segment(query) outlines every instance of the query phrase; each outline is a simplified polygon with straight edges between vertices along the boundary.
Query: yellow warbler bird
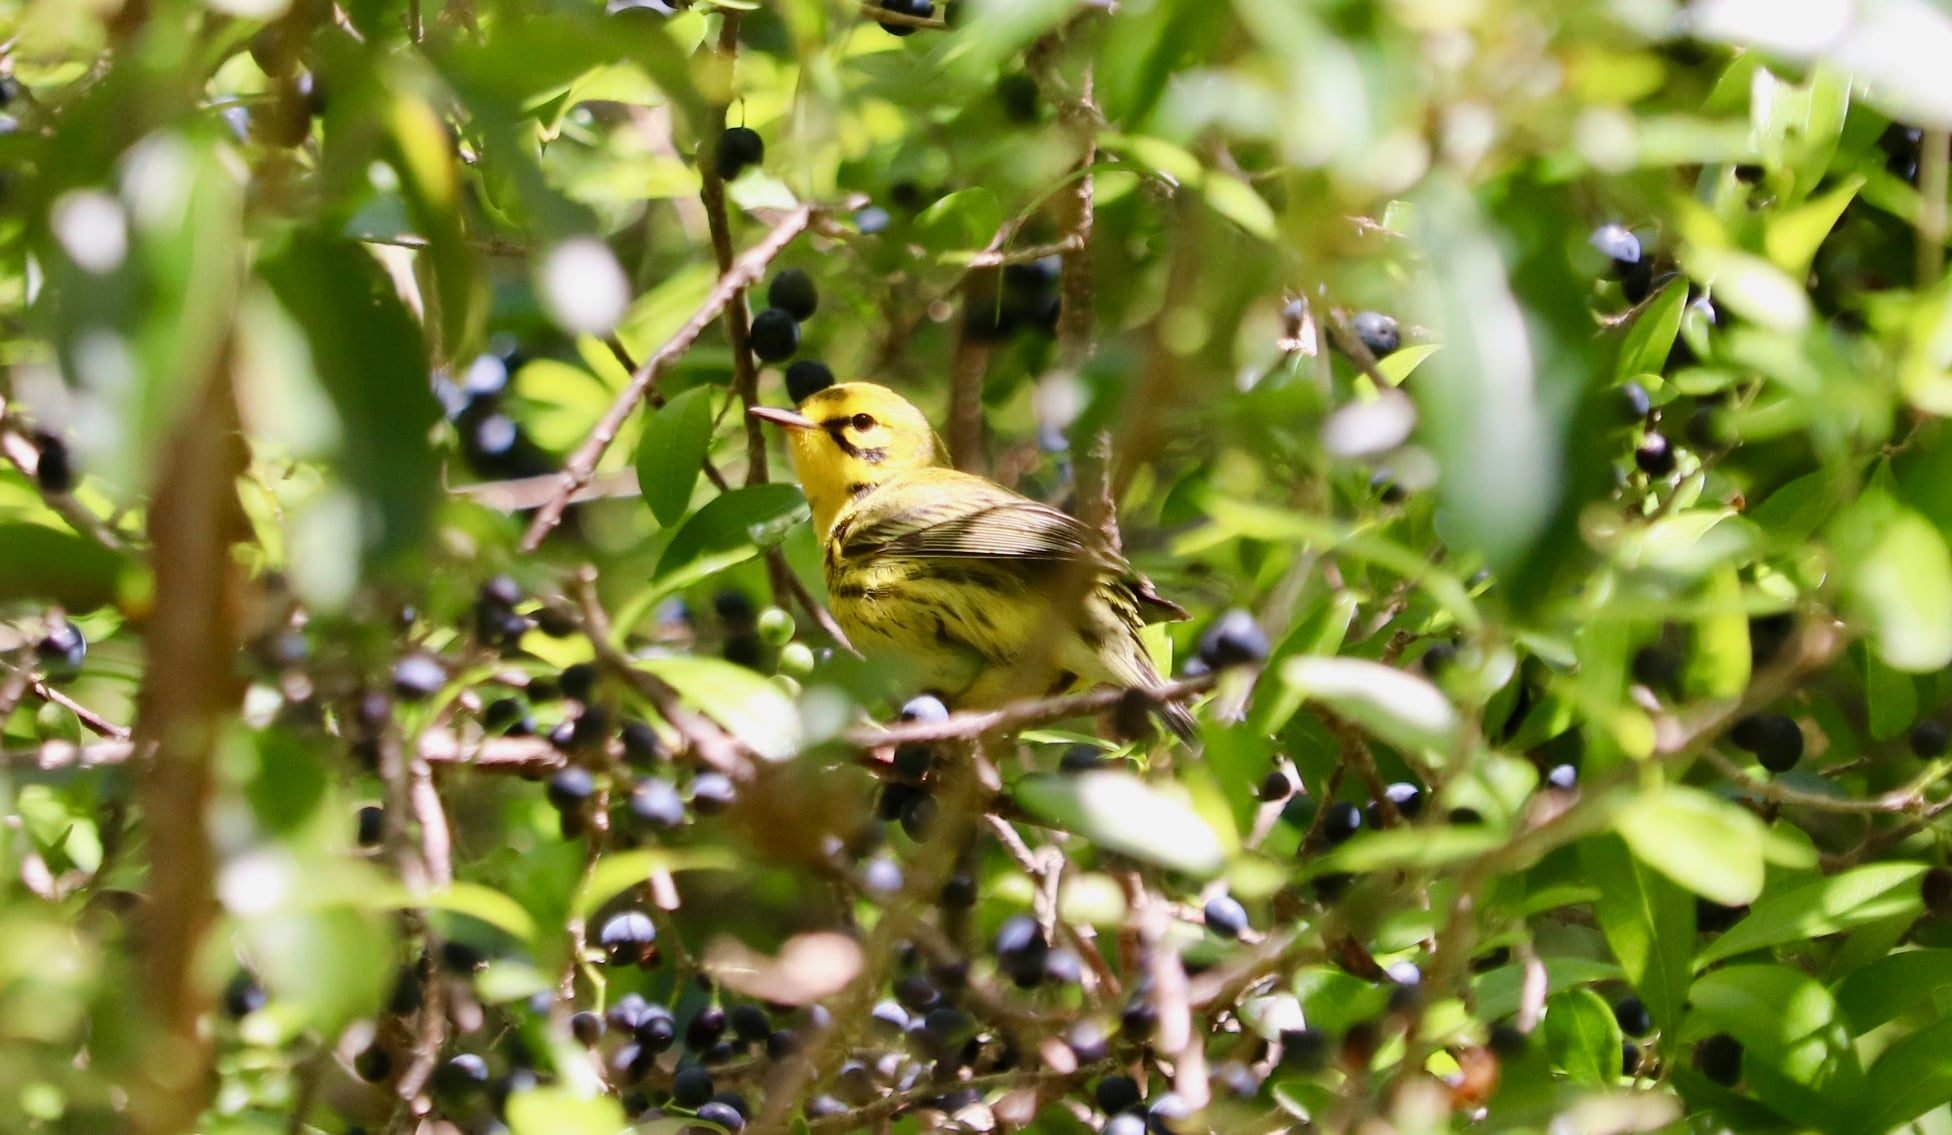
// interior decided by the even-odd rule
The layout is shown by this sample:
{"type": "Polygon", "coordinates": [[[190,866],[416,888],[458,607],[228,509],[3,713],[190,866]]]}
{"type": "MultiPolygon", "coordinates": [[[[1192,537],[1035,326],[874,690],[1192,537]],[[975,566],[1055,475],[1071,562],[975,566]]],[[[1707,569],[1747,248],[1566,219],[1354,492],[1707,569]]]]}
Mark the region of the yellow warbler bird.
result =
{"type": "MultiPolygon", "coordinates": [[[[796,412],[756,406],[750,413],[787,429],[791,461],[799,474],[824,551],[825,579],[836,620],[861,651],[907,667],[916,688],[936,693],[955,708],[988,708],[1025,697],[1047,696],[1100,685],[1150,689],[1163,683],[1139,637],[1143,622],[1187,617],[1185,610],[1163,598],[1091,529],[1068,514],[949,466],[945,449],[922,413],[900,395],[880,385],[858,382],[830,386],[807,397],[796,412]]],[[[1193,719],[1177,704],[1161,708],[1176,734],[1195,737],[1193,719]]]]}

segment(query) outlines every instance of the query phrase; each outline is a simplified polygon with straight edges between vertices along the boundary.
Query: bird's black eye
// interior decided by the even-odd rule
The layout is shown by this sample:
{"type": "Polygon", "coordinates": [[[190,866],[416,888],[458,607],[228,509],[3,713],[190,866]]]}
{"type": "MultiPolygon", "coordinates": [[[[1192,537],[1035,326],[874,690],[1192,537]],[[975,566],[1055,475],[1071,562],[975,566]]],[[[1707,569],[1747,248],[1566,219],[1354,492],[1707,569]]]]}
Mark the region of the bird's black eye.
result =
{"type": "Polygon", "coordinates": [[[870,430],[876,425],[876,421],[871,415],[864,413],[857,413],[851,420],[852,427],[857,431],[864,432],[870,430]]]}

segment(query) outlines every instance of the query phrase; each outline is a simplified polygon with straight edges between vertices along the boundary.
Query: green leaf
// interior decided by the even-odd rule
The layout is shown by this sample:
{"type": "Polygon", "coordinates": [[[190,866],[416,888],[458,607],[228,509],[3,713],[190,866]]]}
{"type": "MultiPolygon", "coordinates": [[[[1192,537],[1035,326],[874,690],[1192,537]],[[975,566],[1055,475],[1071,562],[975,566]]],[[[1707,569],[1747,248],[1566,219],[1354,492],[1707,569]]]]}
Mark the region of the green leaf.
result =
{"type": "Polygon", "coordinates": [[[1320,872],[1363,872],[1387,868],[1432,868],[1469,859],[1505,842],[1505,834],[1483,825],[1445,825],[1431,828],[1405,826],[1361,835],[1335,848],[1314,865],[1320,872]]]}
{"type": "Polygon", "coordinates": [[[1769,218],[1764,234],[1764,245],[1771,260],[1790,277],[1797,279],[1806,277],[1818,248],[1828,236],[1865,181],[1861,176],[1852,176],[1829,192],[1769,218]]]}
{"type": "Polygon", "coordinates": [[[1876,960],[1849,975],[1836,989],[1838,1003],[1850,1018],[1854,1031],[1862,1035],[1899,1018],[1942,1017],[1952,1011],[1952,949],[1907,949],[1876,960]]]}
{"type": "Polygon", "coordinates": [[[797,485],[765,484],[731,490],[710,501],[679,528],[661,557],[656,574],[665,591],[674,590],[757,555],[781,542],[787,529],[810,515],[803,495],[797,485]]]}
{"type": "Polygon", "coordinates": [[[1799,333],[1812,321],[1810,298],[1799,284],[1766,259],[1748,253],[1722,248],[1695,247],[1683,250],[1682,261],[1692,277],[1713,290],[1717,302],[1762,328],[1785,334],[1799,333]]]}
{"type": "Polygon", "coordinates": [[[1615,828],[1641,860],[1689,890],[1726,905],[1740,905],[1755,901],[1763,884],[1762,825],[1749,811],[1695,789],[1672,786],[1638,795],[1615,817],[1615,828]]]}
{"type": "Polygon", "coordinates": [[[937,200],[916,219],[916,238],[927,248],[938,255],[987,247],[995,237],[1002,223],[1003,210],[994,192],[981,186],[954,192],[937,200]]]}
{"type": "Polygon", "coordinates": [[[1913,863],[1886,863],[1866,866],[1812,882],[1757,903],[1748,915],[1700,952],[1697,968],[1756,949],[1833,934],[1888,917],[1922,910],[1918,881],[1926,867],[1913,863]]]}
{"type": "Polygon", "coordinates": [[[1585,876],[1599,889],[1593,904],[1595,917],[1624,973],[1664,1032],[1679,1025],[1691,974],[1690,961],[1695,938],[1694,903],[1689,893],[1633,856],[1621,838],[1602,835],[1580,843],[1580,862],[1585,876]]]}
{"type": "Polygon", "coordinates": [[[1868,625],[1876,651],[1895,670],[1917,673],[1939,669],[1952,662],[1952,556],[1938,530],[1922,516],[1881,494],[1867,495],[1838,520],[1834,541],[1845,568],[1844,587],[1849,611],[1868,625]]]}
{"type": "Polygon", "coordinates": [[[1918,716],[1918,683],[1911,675],[1896,671],[1868,652],[1861,654],[1864,673],[1867,710],[1872,738],[1879,741],[1890,740],[1906,730],[1918,716]]]}
{"type": "Polygon", "coordinates": [[[665,656],[639,660],[634,665],[666,681],[687,701],[735,735],[748,747],[769,761],[786,760],[797,753],[801,740],[800,719],[796,706],[784,690],[770,679],[744,667],[718,658],[691,656],[665,656]]]}
{"type": "MultiPolygon", "coordinates": [[[[1496,1021],[1510,1016],[1518,1010],[1527,977],[1524,966],[1514,964],[1494,968],[1474,977],[1471,984],[1473,1000],[1481,1019],[1496,1021]]],[[[1619,980],[1622,976],[1619,967],[1610,963],[1582,957],[1548,957],[1540,959],[1546,975],[1546,988],[1548,995],[1589,984],[1619,980]]]]}
{"type": "Polygon", "coordinates": [[[1188,801],[1129,773],[1106,770],[1073,775],[1034,774],[1019,781],[1014,792],[1019,803],[1030,813],[1083,836],[1109,850],[1200,878],[1213,877],[1225,863],[1225,851],[1220,839],[1188,801]]]}
{"type": "Polygon", "coordinates": [[[607,1095],[582,1095],[567,1087],[549,1086],[518,1093],[509,1097],[506,1107],[506,1116],[512,1135],[620,1135],[631,1127],[617,1098],[607,1095]]]}
{"type": "Polygon", "coordinates": [[[1623,1040],[1620,1028],[1607,1002],[1589,989],[1571,989],[1550,997],[1546,1002],[1543,1029],[1547,1050],[1553,1062],[1575,1082],[1596,1086],[1612,1083],[1619,1077],[1623,1040]]]}
{"type": "Polygon", "coordinates": [[[538,930],[534,919],[527,909],[506,894],[479,884],[457,881],[442,889],[416,892],[403,887],[393,887],[382,892],[378,905],[399,909],[418,907],[445,911],[470,917],[502,931],[521,942],[533,945],[537,940],[538,930]]]}
{"type": "Polygon", "coordinates": [[[1695,1011],[1717,1029],[1730,1034],[1742,1043],[1749,1057],[1771,1064],[1789,1081],[1810,1091],[1791,1093],[1794,1107],[1821,1107],[1826,1098],[1845,1099],[1855,1094],[1863,1078],[1851,1043],[1851,1036],[1831,995],[1819,982],[1797,969],[1776,965],[1747,965],[1722,968],[1706,974],[1695,982],[1690,995],[1695,1011]]]}
{"type": "Polygon", "coordinates": [[[1748,622],[1738,570],[1731,564],[1724,564],[1710,573],[1702,593],[1708,612],[1695,623],[1694,648],[1688,659],[1684,676],[1687,690],[1693,696],[1713,698],[1738,697],[1747,687],[1751,676],[1753,661],[1748,622]]]}
{"type": "Polygon", "coordinates": [[[578,917],[587,917],[625,889],[647,882],[655,871],[674,872],[712,869],[727,870],[736,867],[739,861],[728,847],[703,847],[690,849],[641,849],[605,855],[586,878],[575,899],[572,910],[578,917]]]}
{"type": "Polygon", "coordinates": [[[1286,659],[1280,670],[1282,681],[1307,700],[1319,701],[1396,747],[1435,753],[1441,759],[1454,749],[1462,725],[1456,711],[1442,692],[1422,678],[1384,664],[1354,658],[1303,656],[1286,659]]]}
{"type": "Polygon", "coordinates": [[[302,233],[258,265],[258,272],[304,331],[318,375],[341,421],[336,469],[358,497],[356,536],[370,566],[401,564],[426,544],[430,512],[440,484],[439,460],[427,438],[440,413],[427,382],[422,334],[377,263],[353,244],[302,233]]]}
{"type": "Polygon", "coordinates": [[[83,612],[114,602],[122,572],[134,566],[130,560],[96,542],[76,534],[35,523],[11,522],[0,523],[0,587],[0,601],[42,600],[55,602],[72,611],[83,612]]]}
{"type": "Polygon", "coordinates": [[[1201,182],[1201,197],[1218,214],[1252,235],[1271,242],[1278,238],[1275,215],[1268,203],[1247,183],[1235,177],[1210,171],[1201,182]]]}
{"type": "Polygon", "coordinates": [[[1867,1076],[1859,1107],[1853,1113],[1856,1122],[1848,1129],[1864,1135],[1882,1135],[1897,1128],[1952,1099],[1952,1019],[1940,1021],[1891,1045],[1873,1064],[1867,1076]]]}
{"type": "Polygon", "coordinates": [[[1683,281],[1675,281],[1664,287],[1641,311],[1627,332],[1621,346],[1615,373],[1618,381],[1627,381],[1644,374],[1662,372],[1680,328],[1689,290],[1683,281]]]}
{"type": "Polygon", "coordinates": [[[673,397],[648,420],[640,440],[635,462],[641,495],[660,524],[669,528],[683,518],[710,445],[712,430],[712,387],[697,387],[673,397]]]}

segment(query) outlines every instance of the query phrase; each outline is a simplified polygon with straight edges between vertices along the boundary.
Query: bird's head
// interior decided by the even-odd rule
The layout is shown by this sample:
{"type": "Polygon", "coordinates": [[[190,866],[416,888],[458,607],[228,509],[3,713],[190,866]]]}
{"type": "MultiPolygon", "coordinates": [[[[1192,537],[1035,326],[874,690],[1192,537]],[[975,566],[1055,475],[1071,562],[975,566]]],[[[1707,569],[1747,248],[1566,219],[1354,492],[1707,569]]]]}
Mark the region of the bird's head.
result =
{"type": "Polygon", "coordinates": [[[813,393],[800,403],[797,412],[754,406],[751,415],[785,428],[790,456],[813,511],[817,528],[823,532],[843,505],[900,473],[947,463],[946,451],[924,415],[903,397],[886,387],[862,381],[832,385],[813,393]]]}

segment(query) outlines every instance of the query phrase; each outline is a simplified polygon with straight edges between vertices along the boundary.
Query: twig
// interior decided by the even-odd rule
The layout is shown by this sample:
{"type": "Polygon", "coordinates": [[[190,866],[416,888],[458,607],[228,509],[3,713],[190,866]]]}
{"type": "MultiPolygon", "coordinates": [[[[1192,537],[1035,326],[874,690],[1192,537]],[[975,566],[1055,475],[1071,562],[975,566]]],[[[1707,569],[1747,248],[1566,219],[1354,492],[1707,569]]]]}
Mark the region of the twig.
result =
{"type": "MultiPolygon", "coordinates": [[[[52,492],[40,488],[43,501],[78,532],[119,553],[128,552],[128,542],[107,522],[85,507],[68,492],[52,492]]],[[[38,473],[41,450],[16,424],[6,397],[0,394],[0,454],[39,489],[38,473]]]]}
{"type": "MultiPolygon", "coordinates": [[[[560,492],[560,474],[550,473],[531,477],[450,487],[451,494],[472,499],[485,506],[506,514],[543,507],[560,492]]],[[[570,495],[569,504],[594,500],[635,496],[640,492],[635,469],[624,469],[593,476],[590,481],[570,495]]]]}
{"type": "Polygon", "coordinates": [[[29,687],[36,697],[70,711],[86,728],[99,737],[116,741],[128,741],[132,732],[127,728],[111,721],[49,685],[43,679],[36,677],[30,680],[29,687]]]}
{"type": "MultiPolygon", "coordinates": [[[[734,288],[723,310],[723,319],[733,358],[733,388],[746,411],[758,405],[758,370],[749,345],[750,317],[743,283],[734,288]]],[[[714,162],[701,152],[698,164],[701,175],[701,200],[706,214],[711,239],[721,275],[729,274],[733,266],[733,248],[724,185],[714,162]]],[[[748,463],[745,482],[748,486],[763,483],[768,479],[764,425],[747,413],[743,417],[746,435],[748,463]]],[[[728,80],[735,72],[741,14],[736,8],[721,11],[721,27],[716,49],[728,80]]],[[[724,133],[727,108],[722,102],[712,107],[706,138],[715,141],[724,133]]]]}
{"type": "Polygon", "coordinates": [[[1085,1082],[1094,1076],[1115,1070],[1112,1061],[1083,1066],[1071,1071],[1044,1069],[1004,1071],[947,1082],[926,1081],[905,1090],[894,1092],[845,1113],[811,1120],[806,1127],[816,1135],[857,1131],[866,1124],[898,1116],[908,1109],[953,1089],[972,1090],[983,1093],[995,1088],[1012,1089],[1036,1088],[1085,1082]]]}
{"type": "Polygon", "coordinates": [[[1013,703],[993,710],[955,712],[940,721],[903,724],[881,730],[856,730],[848,735],[849,742],[864,748],[973,739],[991,733],[1005,733],[1069,718],[1096,713],[1116,707],[1123,699],[1138,696],[1155,706],[1180,702],[1211,688],[1215,679],[1211,674],[1168,682],[1143,690],[1108,688],[1072,695],[1013,703]]]}
{"type": "Polygon", "coordinates": [[[964,266],[970,270],[1032,263],[1077,250],[1081,245],[1077,235],[1073,234],[1052,243],[1013,249],[999,246],[974,254],[964,266]]]}
{"type": "Polygon", "coordinates": [[[559,521],[571,495],[589,482],[597,464],[639,402],[652,389],[663,370],[689,350],[713,319],[722,313],[742,289],[761,277],[770,263],[807,227],[815,208],[803,205],[786,214],[757,245],[746,252],[725,272],[706,299],[678,331],[637,369],[612,405],[558,475],[556,494],[541,507],[521,541],[521,551],[532,552],[559,521]]]}
{"type": "Polygon", "coordinates": [[[882,8],[871,0],[864,0],[860,7],[862,15],[884,25],[889,25],[942,30],[947,28],[946,21],[939,17],[919,17],[882,8]]]}
{"type": "MultiPolygon", "coordinates": [[[[511,258],[526,258],[534,251],[526,246],[499,237],[473,237],[465,243],[488,256],[511,258]]],[[[422,235],[408,233],[392,234],[365,233],[355,235],[352,239],[359,243],[416,250],[430,247],[430,240],[422,235]]]]}

